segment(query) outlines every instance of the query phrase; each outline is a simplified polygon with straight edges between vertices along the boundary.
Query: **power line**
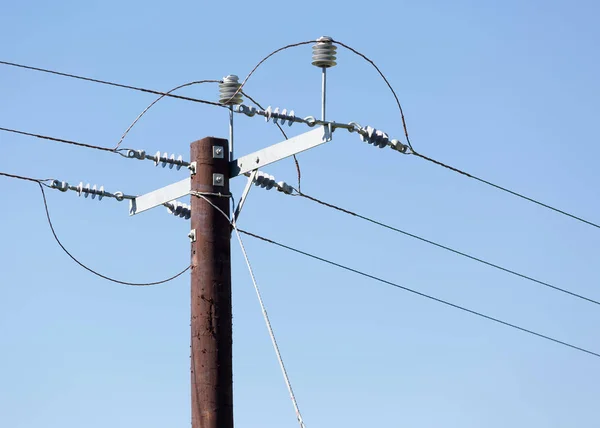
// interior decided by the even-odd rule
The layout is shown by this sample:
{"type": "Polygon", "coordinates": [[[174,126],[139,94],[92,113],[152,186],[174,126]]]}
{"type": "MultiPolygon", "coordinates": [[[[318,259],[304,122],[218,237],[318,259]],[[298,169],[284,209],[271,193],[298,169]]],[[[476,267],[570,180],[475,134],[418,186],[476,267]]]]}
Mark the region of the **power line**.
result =
{"type": "Polygon", "coordinates": [[[122,84],[109,81],[101,80],[53,70],[35,67],[26,65],[4,61],[0,61],[0,64],[5,65],[56,75],[102,84],[117,87],[134,90],[147,93],[166,96],[173,98],[211,105],[221,107],[226,107],[218,103],[196,98],[189,97],[172,94],[150,89],[129,85],[122,84]]]}
{"type": "Polygon", "coordinates": [[[561,345],[600,358],[600,353],[595,352],[569,343],[502,320],[482,313],[418,291],[367,273],[315,255],[289,246],[265,237],[239,229],[240,233],[293,252],[356,274],[391,286],[459,310],[520,331],[561,345]]]}
{"type": "Polygon", "coordinates": [[[161,95],[145,108],[136,118],[133,122],[126,130],[115,147],[117,150],[129,132],[134,126],[141,118],[144,114],[158,102],[166,96],[168,96],[173,92],[182,88],[198,84],[209,83],[220,83],[220,80],[215,80],[205,79],[207,80],[194,81],[190,82],[177,86],[172,89],[161,95]]]}
{"type": "Polygon", "coordinates": [[[316,40],[310,40],[286,45],[273,51],[261,59],[244,79],[236,91],[226,102],[233,100],[237,94],[241,92],[246,84],[250,78],[261,65],[268,59],[274,55],[282,51],[292,48],[305,45],[316,42],[316,40]]]}
{"type": "Polygon", "coordinates": [[[403,127],[408,146],[411,150],[412,154],[425,160],[476,180],[482,183],[525,200],[576,220],[586,224],[600,229],[600,225],[582,218],[566,211],[557,208],[522,194],[468,173],[457,168],[436,160],[420,153],[414,149],[411,143],[402,106],[396,93],[391,84],[379,67],[370,58],[353,48],[337,40],[333,40],[333,43],[336,43],[359,56],[372,65],[386,84],[394,97],[400,113],[403,127]]]}
{"type": "Polygon", "coordinates": [[[571,218],[586,224],[600,229],[600,225],[596,223],[586,220],[580,217],[542,202],[491,182],[441,162],[421,154],[413,150],[412,154],[427,161],[473,179],[482,183],[530,202],[571,218]]]}
{"type": "Polygon", "coordinates": [[[366,61],[373,66],[380,76],[384,81],[391,92],[395,100],[399,110],[406,140],[407,140],[407,144],[413,153],[414,151],[410,139],[402,106],[396,92],[387,78],[381,70],[375,63],[375,62],[362,53],[351,47],[337,40],[333,40],[333,43],[336,43],[348,50],[352,52],[362,58],[366,61]]]}
{"type": "Polygon", "coordinates": [[[44,135],[27,132],[14,129],[0,127],[0,131],[8,132],[37,138],[51,141],[66,144],[108,152],[117,153],[119,154],[115,148],[111,148],[93,145],[82,143],[75,141],[58,138],[44,135]]]}
{"type": "Polygon", "coordinates": [[[109,281],[124,285],[135,286],[149,286],[162,284],[168,282],[177,278],[190,269],[190,265],[183,270],[175,275],[163,280],[153,282],[139,283],[128,282],[115,279],[102,274],[90,268],[81,262],[70,253],[61,242],[56,233],[50,217],[49,210],[45,193],[43,186],[48,186],[43,182],[51,180],[49,179],[38,179],[1,172],[0,171],[0,176],[5,176],[11,178],[35,182],[39,185],[42,195],[47,221],[54,238],[60,247],[73,261],[86,270],[99,277],[109,281]]]}
{"type": "Polygon", "coordinates": [[[475,261],[513,275],[552,289],[579,299],[598,305],[600,305],[600,301],[578,294],[532,277],[504,267],[447,246],[406,231],[373,219],[349,210],[321,200],[298,191],[296,195],[312,201],[324,206],[364,220],[387,229],[421,241],[475,261]]]}
{"type": "Polygon", "coordinates": [[[54,238],[62,250],[77,264],[89,272],[99,277],[112,282],[124,285],[135,286],[149,286],[162,284],[168,282],[177,278],[190,269],[190,265],[180,272],[166,279],[154,282],[136,283],[118,280],[102,274],[90,268],[81,262],[68,251],[59,239],[56,233],[51,220],[45,192],[41,183],[39,183],[42,194],[45,211],[48,223],[54,238]]]}
{"type": "Polygon", "coordinates": [[[3,172],[0,172],[0,176],[3,176],[15,179],[23,180],[32,182],[41,183],[46,182],[51,180],[53,179],[39,179],[23,176],[11,174],[3,172]]]}

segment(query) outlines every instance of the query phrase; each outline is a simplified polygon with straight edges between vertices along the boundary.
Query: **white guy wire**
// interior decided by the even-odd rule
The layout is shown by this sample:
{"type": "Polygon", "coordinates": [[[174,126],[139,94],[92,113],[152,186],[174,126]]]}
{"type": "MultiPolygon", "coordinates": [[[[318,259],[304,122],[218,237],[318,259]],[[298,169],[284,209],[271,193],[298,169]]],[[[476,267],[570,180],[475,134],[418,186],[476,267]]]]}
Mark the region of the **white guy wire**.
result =
{"type": "Polygon", "coordinates": [[[252,268],[240,234],[234,221],[230,220],[228,216],[218,207],[213,203],[203,194],[199,192],[194,192],[190,195],[202,198],[204,200],[223,215],[231,224],[235,232],[255,289],[266,325],[280,366],[284,379],[287,388],[293,405],[300,428],[305,428],[301,413],[298,406],[281,354],[266,309],[252,268]]]}

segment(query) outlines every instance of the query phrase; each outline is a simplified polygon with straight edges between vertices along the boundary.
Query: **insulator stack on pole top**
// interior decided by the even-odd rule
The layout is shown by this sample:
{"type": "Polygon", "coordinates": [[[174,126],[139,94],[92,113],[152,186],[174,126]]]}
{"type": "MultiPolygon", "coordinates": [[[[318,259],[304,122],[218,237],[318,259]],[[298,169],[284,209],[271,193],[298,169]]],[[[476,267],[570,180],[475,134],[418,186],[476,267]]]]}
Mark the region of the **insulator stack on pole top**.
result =
{"type": "Polygon", "coordinates": [[[333,43],[333,39],[328,36],[323,36],[317,39],[317,43],[313,46],[313,50],[312,65],[321,68],[329,68],[337,65],[336,59],[337,47],[333,43]]]}
{"type": "Polygon", "coordinates": [[[318,41],[313,47],[312,65],[313,65],[322,69],[322,111],[321,120],[326,121],[326,86],[327,82],[326,71],[327,69],[336,65],[336,55],[337,47],[333,43],[333,39],[327,36],[323,36],[316,40],[318,41]]]}
{"type": "Polygon", "coordinates": [[[229,106],[229,160],[233,160],[234,152],[233,110],[233,106],[242,104],[243,100],[241,90],[241,85],[237,75],[229,75],[224,77],[219,85],[220,95],[219,102],[224,105],[229,106]]]}
{"type": "Polygon", "coordinates": [[[220,94],[219,103],[230,106],[242,104],[243,100],[240,88],[241,87],[238,76],[234,75],[229,75],[224,77],[222,81],[219,85],[220,94]]]}

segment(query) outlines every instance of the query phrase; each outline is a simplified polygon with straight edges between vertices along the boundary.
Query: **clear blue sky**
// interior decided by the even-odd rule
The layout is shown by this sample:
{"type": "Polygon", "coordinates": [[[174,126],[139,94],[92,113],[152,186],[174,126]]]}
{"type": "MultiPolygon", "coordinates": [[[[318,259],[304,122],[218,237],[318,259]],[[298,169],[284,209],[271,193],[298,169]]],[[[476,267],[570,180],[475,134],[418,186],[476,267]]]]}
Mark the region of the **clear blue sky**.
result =
{"type": "MultiPolygon", "coordinates": [[[[597,222],[600,91],[598,5],[592,1],[471,1],[268,3],[65,1],[36,1],[4,3],[0,15],[1,59],[162,90],[193,80],[245,74],[268,52],[285,44],[330,35],[370,55],[388,76],[403,102],[413,144],[419,151],[597,222]]],[[[246,242],[307,427],[596,427],[600,360],[246,238],[246,242]]],[[[79,268],[57,247],[46,224],[39,190],[35,184],[1,178],[0,381],[0,426],[14,428],[189,427],[189,276],[164,285],[140,289],[106,282],[79,268]]],[[[341,130],[332,143],[300,156],[305,192],[579,293],[600,299],[599,231],[413,157],[371,147],[341,130]]],[[[244,228],[557,338],[600,352],[600,308],[296,198],[254,188],[240,223],[244,228]]],[[[109,275],[132,281],[151,281],[173,275],[189,263],[188,224],[159,209],[130,218],[125,202],[84,200],[71,193],[48,192],[48,201],[56,229],[66,246],[85,263],[109,275]]],[[[0,66],[0,125],[111,147],[153,95],[0,66]]],[[[237,427],[293,427],[295,419],[239,248],[233,244],[235,418],[237,427]]],[[[186,174],[107,154],[1,133],[0,171],[100,185],[138,195],[181,179],[186,174]]],[[[403,133],[393,99],[371,67],[344,50],[329,75],[329,118],[379,127],[398,139],[403,133]]],[[[190,142],[208,135],[227,137],[227,113],[220,109],[171,99],[162,101],[133,129],[124,146],[187,155],[190,142]]],[[[320,73],[310,65],[310,47],[287,51],[267,62],[248,83],[246,90],[264,104],[295,110],[299,115],[319,115],[320,73]]],[[[280,141],[277,128],[258,119],[237,117],[237,154],[243,154],[280,141]]],[[[292,161],[287,160],[264,170],[293,184],[296,177],[292,161]]],[[[217,100],[217,87],[208,85],[184,90],[182,94],[217,100]]],[[[235,180],[234,190],[239,196],[243,182],[235,180]]]]}

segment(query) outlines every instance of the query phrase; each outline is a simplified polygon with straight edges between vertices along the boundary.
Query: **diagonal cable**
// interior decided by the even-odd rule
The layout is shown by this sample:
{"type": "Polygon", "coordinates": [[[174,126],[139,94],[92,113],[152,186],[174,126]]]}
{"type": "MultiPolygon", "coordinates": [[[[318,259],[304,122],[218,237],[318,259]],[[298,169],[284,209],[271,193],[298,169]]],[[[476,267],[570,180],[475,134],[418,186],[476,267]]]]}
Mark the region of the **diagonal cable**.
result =
{"type": "Polygon", "coordinates": [[[324,206],[344,213],[358,218],[387,229],[421,241],[453,253],[472,260],[521,278],[538,284],[582,300],[598,305],[600,305],[600,301],[587,297],[529,276],[493,263],[447,246],[406,231],[362,215],[344,208],[340,207],[303,193],[298,191],[297,196],[310,200],[324,206]]]}
{"type": "Polygon", "coordinates": [[[239,231],[235,222],[230,219],[228,215],[202,193],[194,192],[190,195],[201,198],[226,218],[231,225],[236,234],[237,238],[251,277],[255,291],[257,295],[263,316],[266,325],[284,378],[285,383],[293,405],[300,428],[306,428],[302,416],[298,406],[296,398],[286,369],[283,360],[279,347],[277,343],[273,329],[269,319],[263,299],[246,251],[239,231]]]}
{"type": "Polygon", "coordinates": [[[129,85],[103,80],[67,73],[21,64],[5,61],[0,61],[0,64],[25,69],[40,72],[92,82],[117,87],[153,94],[167,96],[173,98],[211,105],[221,107],[226,107],[218,103],[206,100],[171,94],[155,90],[129,85]]]}
{"type": "Polygon", "coordinates": [[[523,327],[485,314],[468,308],[404,286],[377,276],[359,270],[298,249],[259,235],[239,229],[239,232],[248,236],[310,258],[367,278],[408,292],[427,299],[471,314],[505,326],[555,343],[596,357],[600,358],[600,353],[595,352],[590,350],[523,327]]]}
{"type": "Polygon", "coordinates": [[[133,286],[149,286],[162,284],[175,279],[182,275],[190,269],[190,265],[178,273],[166,279],[153,282],[137,283],[118,280],[102,274],[90,268],[81,262],[68,251],[59,239],[56,233],[51,220],[45,193],[41,183],[37,183],[40,185],[40,189],[42,193],[43,201],[47,220],[53,236],[60,248],[77,264],[89,272],[103,279],[119,284],[133,286]]]}
{"type": "Polygon", "coordinates": [[[522,194],[473,175],[461,170],[414,151],[412,154],[427,161],[455,172],[507,193],[548,209],[586,224],[600,229],[600,225],[596,223],[587,220],[568,212],[552,206],[522,194]]]}
{"type": "Polygon", "coordinates": [[[396,92],[387,78],[375,62],[364,54],[338,40],[333,40],[333,43],[336,43],[357,55],[372,65],[388,87],[394,98],[399,110],[406,140],[412,154],[422,159],[471,178],[482,183],[530,202],[588,225],[596,228],[600,228],[600,224],[586,220],[578,216],[517,192],[491,182],[471,174],[422,154],[413,148],[409,137],[408,130],[402,106],[396,92]]]}
{"type": "Polygon", "coordinates": [[[220,80],[207,79],[203,80],[195,81],[190,82],[177,86],[172,89],[161,95],[145,108],[136,118],[132,123],[126,130],[115,147],[115,150],[119,148],[125,138],[130,131],[147,111],[166,96],[170,96],[173,92],[182,88],[194,85],[206,83],[220,83],[220,80]]]}
{"type": "Polygon", "coordinates": [[[60,247],[73,261],[86,270],[99,277],[109,281],[124,285],[135,286],[149,286],[161,284],[168,282],[177,278],[187,271],[191,267],[189,266],[182,271],[166,279],[154,282],[140,283],[127,282],[115,279],[102,274],[90,268],[81,262],[69,252],[59,239],[56,233],[53,225],[51,219],[45,193],[43,186],[49,187],[44,182],[52,180],[50,179],[39,179],[6,173],[0,171],[0,176],[5,176],[11,178],[23,180],[37,183],[39,186],[42,194],[46,217],[52,234],[54,238],[60,247]]]}
{"type": "Polygon", "coordinates": [[[14,129],[8,128],[0,127],[0,131],[8,132],[37,138],[65,144],[73,145],[81,147],[110,152],[116,153],[116,149],[106,147],[98,146],[82,143],[75,141],[58,138],[39,134],[32,133],[14,129]]]}

